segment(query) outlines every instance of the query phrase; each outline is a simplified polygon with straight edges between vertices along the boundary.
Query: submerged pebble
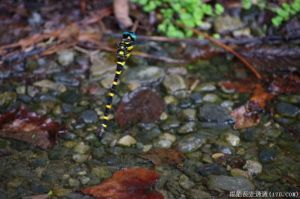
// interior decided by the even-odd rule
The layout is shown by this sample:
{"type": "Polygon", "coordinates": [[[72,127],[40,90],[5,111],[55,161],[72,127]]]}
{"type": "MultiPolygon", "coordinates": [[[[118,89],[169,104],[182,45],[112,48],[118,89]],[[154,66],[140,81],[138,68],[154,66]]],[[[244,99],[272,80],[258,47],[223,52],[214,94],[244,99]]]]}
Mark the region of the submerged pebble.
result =
{"type": "Polygon", "coordinates": [[[262,172],[262,168],[263,168],[261,163],[257,161],[251,160],[247,160],[246,163],[243,168],[247,170],[249,176],[254,176],[258,175],[262,172]]]}
{"type": "Polygon", "coordinates": [[[195,135],[191,135],[183,137],[179,140],[178,145],[178,150],[185,153],[196,151],[198,149],[206,142],[206,138],[200,134],[193,134],[195,135]]]}
{"type": "Polygon", "coordinates": [[[170,94],[175,94],[173,93],[179,90],[182,90],[187,89],[187,86],[184,79],[180,76],[175,74],[170,74],[172,75],[167,75],[164,80],[163,83],[163,84],[170,94]]]}
{"type": "Polygon", "coordinates": [[[137,143],[137,141],[133,137],[129,135],[124,135],[126,136],[121,137],[118,142],[119,145],[126,146],[128,147],[133,145],[137,143]]]}

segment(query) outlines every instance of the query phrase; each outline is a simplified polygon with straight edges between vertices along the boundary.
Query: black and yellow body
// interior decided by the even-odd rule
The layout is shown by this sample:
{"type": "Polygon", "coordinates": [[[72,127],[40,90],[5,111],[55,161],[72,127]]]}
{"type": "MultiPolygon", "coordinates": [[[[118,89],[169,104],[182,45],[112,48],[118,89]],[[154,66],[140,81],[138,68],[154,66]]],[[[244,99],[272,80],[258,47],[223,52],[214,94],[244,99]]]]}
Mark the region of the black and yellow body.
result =
{"type": "Polygon", "coordinates": [[[105,131],[108,126],[109,116],[110,109],[112,109],[112,103],[113,97],[115,94],[117,85],[119,84],[120,75],[122,74],[124,66],[128,58],[130,57],[134,42],[136,40],[136,36],[135,33],[131,32],[124,32],[122,36],[122,39],[119,44],[118,47],[116,57],[117,55],[117,64],[114,79],[111,87],[107,95],[107,102],[106,102],[104,114],[102,118],[102,123],[97,133],[98,137],[101,138],[105,132],[105,131]]]}

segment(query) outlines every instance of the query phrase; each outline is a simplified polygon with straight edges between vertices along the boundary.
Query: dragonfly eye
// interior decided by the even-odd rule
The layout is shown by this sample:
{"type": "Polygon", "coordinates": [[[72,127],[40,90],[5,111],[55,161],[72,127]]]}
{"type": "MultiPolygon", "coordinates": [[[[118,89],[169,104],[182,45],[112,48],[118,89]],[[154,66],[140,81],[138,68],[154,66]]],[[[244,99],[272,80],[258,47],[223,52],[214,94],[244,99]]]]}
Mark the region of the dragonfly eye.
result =
{"type": "Polygon", "coordinates": [[[132,39],[130,40],[135,41],[137,37],[135,33],[133,32],[123,32],[123,38],[126,39],[132,39]]]}

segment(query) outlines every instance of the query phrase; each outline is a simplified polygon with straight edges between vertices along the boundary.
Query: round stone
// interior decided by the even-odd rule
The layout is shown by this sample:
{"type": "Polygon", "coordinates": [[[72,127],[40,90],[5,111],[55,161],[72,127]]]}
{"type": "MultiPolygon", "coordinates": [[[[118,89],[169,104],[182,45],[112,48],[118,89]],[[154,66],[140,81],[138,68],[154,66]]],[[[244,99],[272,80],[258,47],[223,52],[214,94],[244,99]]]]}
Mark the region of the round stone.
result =
{"type": "Polygon", "coordinates": [[[123,137],[119,139],[118,144],[123,146],[127,146],[128,147],[133,145],[137,143],[137,141],[133,137],[129,135],[127,135],[123,136],[123,137]]]}
{"type": "Polygon", "coordinates": [[[246,169],[247,169],[248,175],[250,176],[254,176],[258,175],[262,172],[262,168],[263,168],[261,163],[257,161],[251,160],[247,160],[246,163],[243,168],[246,169]]]}
{"type": "Polygon", "coordinates": [[[206,138],[201,135],[197,134],[194,135],[188,136],[187,136],[181,139],[178,143],[178,147],[179,151],[186,153],[195,151],[201,147],[206,141],[206,138]]]}
{"type": "Polygon", "coordinates": [[[71,64],[74,60],[75,54],[73,50],[61,50],[63,51],[59,51],[58,54],[58,61],[61,65],[66,66],[71,64]]]}
{"type": "Polygon", "coordinates": [[[238,146],[240,142],[240,138],[237,136],[233,134],[230,133],[226,135],[226,140],[230,145],[234,146],[238,146]]]}

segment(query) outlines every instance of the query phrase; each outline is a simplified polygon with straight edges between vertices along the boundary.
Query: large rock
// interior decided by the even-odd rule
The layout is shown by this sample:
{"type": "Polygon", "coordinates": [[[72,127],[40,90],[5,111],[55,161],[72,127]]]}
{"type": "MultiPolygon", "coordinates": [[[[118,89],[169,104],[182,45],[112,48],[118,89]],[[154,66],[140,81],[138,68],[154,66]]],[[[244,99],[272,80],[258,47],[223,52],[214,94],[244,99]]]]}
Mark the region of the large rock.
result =
{"type": "Polygon", "coordinates": [[[210,177],[209,175],[208,185],[209,189],[213,190],[217,190],[217,191],[221,190],[230,191],[253,191],[255,187],[254,186],[252,182],[248,179],[244,177],[233,177],[221,175],[211,175],[210,177]]]}

